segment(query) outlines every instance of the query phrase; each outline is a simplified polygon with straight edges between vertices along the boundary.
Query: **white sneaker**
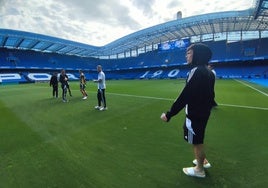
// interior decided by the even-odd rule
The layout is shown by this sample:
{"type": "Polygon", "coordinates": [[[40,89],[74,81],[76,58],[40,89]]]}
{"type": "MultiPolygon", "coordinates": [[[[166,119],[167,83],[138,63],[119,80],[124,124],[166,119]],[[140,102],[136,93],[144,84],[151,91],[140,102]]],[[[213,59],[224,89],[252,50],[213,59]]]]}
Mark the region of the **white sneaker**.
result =
{"type": "Polygon", "coordinates": [[[205,178],[206,176],[204,169],[202,172],[197,172],[195,169],[195,167],[189,167],[187,168],[183,168],[183,172],[188,176],[196,177],[201,178],[205,178]]]}
{"type": "Polygon", "coordinates": [[[108,108],[106,107],[102,107],[98,110],[103,111],[108,110],[108,108]]]}
{"type": "MultiPolygon", "coordinates": [[[[211,165],[207,160],[207,163],[204,163],[203,165],[204,169],[205,167],[206,169],[211,167],[211,165]]],[[[194,159],[193,162],[194,165],[197,165],[197,159],[194,159]]]]}
{"type": "Polygon", "coordinates": [[[82,98],[83,100],[87,99],[87,96],[85,96],[82,98]]]}
{"type": "Polygon", "coordinates": [[[95,106],[96,111],[97,110],[100,110],[101,106],[95,106]]]}

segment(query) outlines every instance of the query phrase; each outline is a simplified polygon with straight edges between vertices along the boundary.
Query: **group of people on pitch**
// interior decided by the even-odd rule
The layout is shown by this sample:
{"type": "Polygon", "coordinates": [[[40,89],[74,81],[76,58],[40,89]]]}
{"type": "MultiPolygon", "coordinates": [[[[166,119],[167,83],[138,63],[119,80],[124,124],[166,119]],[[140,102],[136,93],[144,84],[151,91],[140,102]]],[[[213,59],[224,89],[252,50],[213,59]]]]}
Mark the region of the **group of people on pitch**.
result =
{"type": "MultiPolygon", "coordinates": [[[[212,166],[206,158],[204,147],[204,142],[205,132],[212,108],[218,104],[215,101],[215,94],[214,90],[215,80],[215,74],[208,65],[209,62],[212,56],[212,52],[209,47],[201,43],[193,44],[188,47],[186,53],[186,58],[187,64],[192,67],[186,79],[186,83],[182,91],[171,107],[167,112],[161,114],[160,118],[165,122],[169,122],[173,116],[177,115],[181,110],[185,108],[186,117],[183,125],[184,135],[184,139],[189,143],[193,145],[195,159],[191,162],[196,166],[192,167],[187,167],[182,169],[186,175],[196,177],[202,178],[206,177],[205,168],[209,168],[212,166]]],[[[97,67],[98,75],[98,79],[93,81],[98,83],[98,105],[94,108],[101,110],[107,109],[106,105],[105,92],[106,85],[105,84],[105,76],[100,65],[97,67]],[[101,102],[103,102],[103,106],[101,106],[101,102]]],[[[64,79],[64,71],[61,75],[63,78],[60,78],[64,92],[63,93],[63,100],[65,99],[67,84],[68,79],[64,79]]]]}
{"type": "MultiPolygon", "coordinates": [[[[62,69],[60,74],[59,79],[57,73],[54,73],[51,77],[50,82],[50,86],[52,86],[52,93],[53,97],[58,98],[58,82],[62,83],[61,84],[62,92],[62,101],[64,102],[68,102],[67,97],[67,91],[71,97],[72,95],[69,83],[69,79],[64,69],[62,69]]],[[[98,101],[98,105],[94,107],[96,108],[94,109],[101,110],[99,111],[107,110],[105,93],[106,85],[105,74],[102,69],[102,65],[98,65],[97,68],[98,75],[98,79],[92,81],[96,83],[97,83],[98,87],[97,97],[98,101]]],[[[87,99],[88,95],[86,91],[86,78],[84,73],[80,70],[79,72],[80,76],[79,80],[80,82],[80,90],[82,94],[82,99],[87,99]]]]}

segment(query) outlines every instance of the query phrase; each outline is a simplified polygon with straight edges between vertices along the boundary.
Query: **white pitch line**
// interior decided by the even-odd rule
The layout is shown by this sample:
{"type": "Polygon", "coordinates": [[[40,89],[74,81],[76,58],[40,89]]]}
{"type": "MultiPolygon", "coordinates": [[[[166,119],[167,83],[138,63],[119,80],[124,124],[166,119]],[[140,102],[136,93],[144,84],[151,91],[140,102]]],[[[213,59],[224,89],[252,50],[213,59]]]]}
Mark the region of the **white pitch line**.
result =
{"type": "Polygon", "coordinates": [[[268,94],[262,91],[257,89],[250,85],[246,84],[246,83],[236,79],[233,79],[236,81],[254,90],[266,96],[268,96],[268,94]]]}
{"type": "Polygon", "coordinates": [[[112,93],[107,93],[110,94],[119,96],[134,97],[139,98],[150,99],[161,100],[174,101],[174,99],[162,98],[157,97],[143,96],[136,95],[126,94],[112,93]]]}
{"type": "MultiPolygon", "coordinates": [[[[155,97],[147,96],[135,95],[127,94],[113,93],[107,92],[107,94],[119,96],[131,97],[147,99],[160,100],[170,101],[174,101],[176,99],[167,98],[155,97]]],[[[233,107],[240,108],[251,109],[264,110],[268,110],[268,108],[263,107],[247,106],[242,105],[226,104],[217,104],[220,106],[233,107]]],[[[47,87],[37,87],[41,89],[47,89],[47,87]]],[[[90,91],[87,93],[94,93],[96,92],[90,91]]],[[[17,87],[16,89],[18,89],[17,87]]],[[[25,89],[24,87],[23,89],[25,89]]]]}
{"type": "MultiPolygon", "coordinates": [[[[135,95],[127,94],[111,93],[106,93],[109,94],[118,96],[133,97],[147,99],[162,100],[170,101],[174,101],[176,99],[165,98],[153,97],[147,96],[143,96],[135,95]]],[[[249,106],[240,105],[228,104],[217,104],[220,106],[233,107],[240,108],[251,109],[264,110],[268,110],[268,108],[263,107],[249,106]]]]}
{"type": "Polygon", "coordinates": [[[239,105],[225,104],[217,104],[221,106],[233,107],[242,108],[251,109],[264,110],[268,110],[268,108],[262,107],[249,106],[239,105]]]}

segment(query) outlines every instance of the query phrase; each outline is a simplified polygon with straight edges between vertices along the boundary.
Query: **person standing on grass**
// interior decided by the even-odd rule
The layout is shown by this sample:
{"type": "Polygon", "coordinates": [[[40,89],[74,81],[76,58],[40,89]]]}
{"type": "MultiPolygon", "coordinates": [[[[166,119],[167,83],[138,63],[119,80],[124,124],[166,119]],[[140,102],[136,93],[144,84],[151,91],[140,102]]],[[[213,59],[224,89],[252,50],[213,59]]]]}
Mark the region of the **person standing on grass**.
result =
{"type": "Polygon", "coordinates": [[[188,176],[199,177],[203,178],[206,176],[204,168],[208,168],[211,167],[210,163],[207,161],[204,149],[204,143],[205,131],[212,107],[213,107],[214,95],[214,91],[215,77],[211,70],[208,69],[208,63],[212,56],[211,50],[204,44],[199,43],[190,45],[187,49],[186,56],[187,64],[191,65],[192,68],[187,78],[186,84],[182,91],[171,107],[169,111],[161,114],[161,119],[166,122],[169,122],[171,118],[177,114],[185,107],[186,117],[183,128],[184,130],[184,139],[189,143],[193,145],[193,147],[195,158],[196,159],[192,162],[197,166],[193,167],[183,168],[183,172],[188,176]]]}
{"type": "Polygon", "coordinates": [[[59,80],[61,84],[62,92],[62,98],[63,102],[68,102],[67,98],[68,82],[68,76],[66,74],[64,69],[62,69],[59,80]]]}
{"type": "Polygon", "coordinates": [[[58,98],[58,82],[57,73],[56,72],[51,76],[50,83],[50,88],[52,85],[52,92],[53,98],[58,98]]]}
{"type": "Polygon", "coordinates": [[[81,70],[79,71],[80,75],[80,90],[83,96],[82,100],[83,99],[87,99],[87,95],[88,97],[86,90],[85,91],[86,85],[86,78],[83,72],[81,70]]]}
{"type": "Polygon", "coordinates": [[[106,100],[105,93],[106,85],[105,74],[102,69],[102,67],[103,66],[99,65],[97,66],[98,78],[97,80],[93,80],[93,82],[98,83],[98,89],[97,93],[98,105],[96,106],[95,107],[96,110],[100,110],[101,111],[106,110],[108,109],[106,105],[106,100]]]}

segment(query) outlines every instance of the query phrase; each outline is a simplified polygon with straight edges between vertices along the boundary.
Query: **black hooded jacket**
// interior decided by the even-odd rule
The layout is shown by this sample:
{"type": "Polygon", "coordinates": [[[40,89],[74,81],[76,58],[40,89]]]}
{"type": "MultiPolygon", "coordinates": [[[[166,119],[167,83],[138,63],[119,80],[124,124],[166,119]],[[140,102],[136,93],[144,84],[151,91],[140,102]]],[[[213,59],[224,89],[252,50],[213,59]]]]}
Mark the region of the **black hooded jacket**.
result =
{"type": "Polygon", "coordinates": [[[208,118],[210,114],[211,108],[212,108],[215,95],[214,92],[215,77],[211,70],[208,69],[207,65],[212,55],[211,50],[206,46],[202,44],[196,44],[190,47],[193,51],[193,55],[192,66],[193,66],[187,77],[186,84],[182,91],[176,100],[173,104],[171,108],[166,114],[168,121],[169,121],[171,117],[177,114],[185,107],[186,114],[190,119],[197,118],[208,118]]]}

